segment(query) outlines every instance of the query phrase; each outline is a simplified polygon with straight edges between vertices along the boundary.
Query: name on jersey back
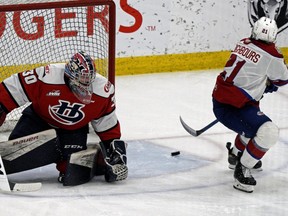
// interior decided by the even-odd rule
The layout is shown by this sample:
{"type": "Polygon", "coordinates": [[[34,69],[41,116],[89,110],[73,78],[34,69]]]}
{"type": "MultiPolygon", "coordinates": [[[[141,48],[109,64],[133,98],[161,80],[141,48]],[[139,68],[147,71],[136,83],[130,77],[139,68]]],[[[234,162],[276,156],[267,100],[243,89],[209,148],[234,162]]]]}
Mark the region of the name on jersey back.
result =
{"type": "Polygon", "coordinates": [[[233,52],[234,53],[243,58],[243,57],[250,62],[252,62],[256,64],[257,63],[258,63],[261,57],[261,54],[251,49],[246,46],[239,44],[237,44],[233,52]]]}

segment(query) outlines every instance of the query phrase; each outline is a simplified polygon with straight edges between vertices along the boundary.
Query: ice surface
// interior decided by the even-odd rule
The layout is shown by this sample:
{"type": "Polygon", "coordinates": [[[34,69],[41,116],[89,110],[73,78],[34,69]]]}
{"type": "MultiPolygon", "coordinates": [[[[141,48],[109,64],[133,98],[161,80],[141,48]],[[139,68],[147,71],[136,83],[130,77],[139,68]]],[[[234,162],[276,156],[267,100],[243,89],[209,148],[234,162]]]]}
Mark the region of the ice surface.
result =
{"type": "MultiPolygon", "coordinates": [[[[191,137],[182,127],[179,120],[180,114],[188,125],[196,129],[200,129],[214,120],[211,101],[211,94],[218,71],[201,71],[197,72],[184,72],[138,75],[117,77],[116,84],[117,113],[122,127],[123,139],[127,140],[128,146],[128,158],[129,176],[127,180],[110,184],[105,182],[102,176],[95,177],[92,181],[86,184],[74,187],[64,187],[57,182],[57,172],[53,164],[45,167],[9,176],[11,180],[22,182],[36,182],[40,180],[43,184],[42,189],[36,192],[24,193],[0,193],[0,216],[18,215],[25,216],[142,216],[187,216],[218,216],[273,215],[281,216],[288,215],[288,160],[287,156],[288,149],[287,128],[288,88],[284,87],[276,93],[265,95],[262,101],[262,109],[280,127],[280,138],[277,144],[263,158],[263,171],[254,175],[257,181],[257,186],[252,194],[244,193],[233,189],[233,172],[228,169],[226,145],[227,140],[233,142],[235,134],[227,129],[219,123],[198,137],[191,137]],[[174,157],[170,156],[172,151],[181,151],[180,155],[174,157]]],[[[0,139],[5,140],[7,134],[1,134],[0,139]]],[[[88,141],[97,140],[92,134],[88,141]]]]}

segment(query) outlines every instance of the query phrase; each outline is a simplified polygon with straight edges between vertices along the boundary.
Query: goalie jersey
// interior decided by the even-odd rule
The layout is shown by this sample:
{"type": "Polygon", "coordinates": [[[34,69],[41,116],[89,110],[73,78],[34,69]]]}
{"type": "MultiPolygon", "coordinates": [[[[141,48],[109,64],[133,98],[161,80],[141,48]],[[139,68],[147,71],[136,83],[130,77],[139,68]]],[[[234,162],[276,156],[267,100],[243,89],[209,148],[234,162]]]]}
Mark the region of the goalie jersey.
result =
{"type": "Polygon", "coordinates": [[[283,55],[279,52],[274,43],[266,43],[249,38],[245,38],[240,41],[232,52],[229,59],[226,64],[224,70],[217,78],[216,84],[213,91],[213,98],[219,102],[232,105],[239,108],[250,102],[257,102],[261,99],[266,87],[267,83],[271,83],[277,86],[281,86],[288,83],[288,72],[287,67],[284,61],[283,55]]]}
{"type": "Polygon", "coordinates": [[[93,93],[90,104],[82,104],[76,97],[65,82],[64,77],[65,64],[59,63],[61,64],[52,64],[16,74],[13,75],[2,82],[0,86],[0,102],[6,111],[7,113],[18,107],[23,105],[28,102],[32,102],[32,106],[35,112],[45,121],[54,127],[69,130],[73,130],[81,128],[91,122],[92,125],[95,131],[102,141],[121,137],[120,126],[115,112],[114,87],[108,80],[99,74],[97,74],[93,84],[93,93]]]}

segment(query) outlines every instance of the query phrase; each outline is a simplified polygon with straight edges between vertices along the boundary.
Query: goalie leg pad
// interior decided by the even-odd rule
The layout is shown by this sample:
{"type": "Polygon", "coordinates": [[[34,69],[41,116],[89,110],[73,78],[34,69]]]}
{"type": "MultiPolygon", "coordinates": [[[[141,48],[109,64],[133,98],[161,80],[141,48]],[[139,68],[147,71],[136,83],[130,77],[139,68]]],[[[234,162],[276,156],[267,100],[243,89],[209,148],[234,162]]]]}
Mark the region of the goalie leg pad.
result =
{"type": "Polygon", "coordinates": [[[64,186],[73,186],[83,184],[90,181],[94,176],[97,171],[97,164],[98,158],[100,154],[100,149],[99,145],[95,144],[97,145],[88,145],[86,150],[84,150],[77,152],[71,154],[69,158],[69,162],[64,176],[63,183],[64,186]]]}
{"type": "Polygon", "coordinates": [[[28,170],[50,164],[55,162],[59,159],[60,155],[57,149],[56,144],[56,135],[55,130],[51,129],[51,130],[44,131],[16,139],[0,143],[0,153],[2,157],[4,166],[5,166],[7,174],[10,174],[23,171],[28,170]]]}

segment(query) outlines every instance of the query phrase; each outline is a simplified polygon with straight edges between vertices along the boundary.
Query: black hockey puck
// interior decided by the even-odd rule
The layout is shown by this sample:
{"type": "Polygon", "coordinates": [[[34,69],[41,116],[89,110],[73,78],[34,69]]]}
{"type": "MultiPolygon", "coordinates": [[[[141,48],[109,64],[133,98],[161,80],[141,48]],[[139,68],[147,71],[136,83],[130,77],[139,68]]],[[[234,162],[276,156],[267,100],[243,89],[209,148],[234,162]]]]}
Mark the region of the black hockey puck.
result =
{"type": "Polygon", "coordinates": [[[180,151],[174,151],[176,152],[171,152],[171,156],[175,156],[180,155],[180,151]]]}

